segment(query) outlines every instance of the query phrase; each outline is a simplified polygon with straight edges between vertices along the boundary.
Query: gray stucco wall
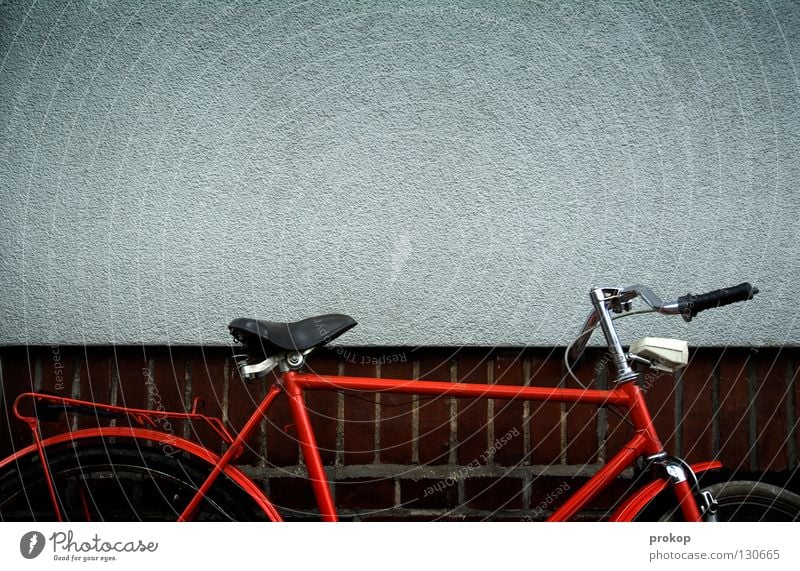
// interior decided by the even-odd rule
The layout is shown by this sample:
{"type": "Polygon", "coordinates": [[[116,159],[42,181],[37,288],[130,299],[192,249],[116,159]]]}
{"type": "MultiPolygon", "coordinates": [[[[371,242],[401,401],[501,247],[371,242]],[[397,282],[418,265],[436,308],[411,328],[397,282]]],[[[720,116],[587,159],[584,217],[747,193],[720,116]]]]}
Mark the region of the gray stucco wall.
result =
{"type": "Polygon", "coordinates": [[[676,319],[644,319],[626,333],[678,335],[695,344],[777,344],[797,342],[800,97],[800,5],[795,2],[706,2],[324,3],[112,2],[0,2],[0,241],[0,343],[226,343],[228,319],[242,315],[291,320],[320,312],[348,312],[362,323],[345,340],[357,344],[564,344],[588,312],[587,288],[595,284],[647,283],[669,297],[753,280],[763,293],[752,305],[705,313],[689,326],[676,319]]]}

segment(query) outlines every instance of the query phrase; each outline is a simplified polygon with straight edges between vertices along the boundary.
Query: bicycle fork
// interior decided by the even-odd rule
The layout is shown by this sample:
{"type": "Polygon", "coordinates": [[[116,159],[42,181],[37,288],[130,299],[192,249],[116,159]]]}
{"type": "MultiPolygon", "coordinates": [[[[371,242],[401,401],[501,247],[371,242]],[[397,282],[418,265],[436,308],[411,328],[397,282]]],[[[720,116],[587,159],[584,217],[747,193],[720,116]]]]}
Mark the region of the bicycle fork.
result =
{"type": "Polygon", "coordinates": [[[663,471],[674,489],[679,506],[686,521],[704,521],[713,522],[717,521],[717,501],[709,491],[701,492],[697,476],[689,465],[681,459],[669,456],[664,452],[646,459],[652,464],[659,466],[663,471]]]}

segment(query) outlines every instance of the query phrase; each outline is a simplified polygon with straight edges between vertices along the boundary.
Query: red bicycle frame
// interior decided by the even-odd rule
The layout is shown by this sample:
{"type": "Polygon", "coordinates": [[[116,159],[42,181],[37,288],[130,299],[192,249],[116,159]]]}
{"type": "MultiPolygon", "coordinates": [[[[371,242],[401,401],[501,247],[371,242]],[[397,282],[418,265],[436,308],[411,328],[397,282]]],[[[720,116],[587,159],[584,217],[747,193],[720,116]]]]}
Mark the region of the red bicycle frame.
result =
{"type": "MultiPolygon", "coordinates": [[[[49,444],[82,438],[125,436],[152,440],[158,436],[156,420],[164,417],[203,421],[210,425],[228,445],[226,452],[219,456],[189,441],[171,439],[179,449],[203,458],[214,466],[212,471],[182,512],[178,521],[191,520],[196,510],[219,476],[225,472],[249,493],[272,519],[280,519],[277,511],[252,482],[232,465],[280,393],[286,393],[298,435],[299,443],[321,516],[324,521],[338,521],[337,514],[304,399],[304,391],[365,391],[437,396],[531,401],[620,407],[626,410],[636,432],[630,441],[546,520],[566,521],[586,507],[597,494],[639,458],[663,454],[663,449],[640,389],[636,383],[621,383],[611,390],[529,387],[361,377],[316,375],[290,371],[282,374],[236,436],[232,436],[218,419],[196,413],[196,404],[191,413],[161,412],[100,404],[34,393],[19,395],[14,406],[15,415],[29,425],[34,435],[34,444],[0,463],[0,467],[24,454],[35,452],[41,457],[57,518],[61,519],[52,478],[49,474],[44,450],[49,444]],[[105,428],[87,429],[42,440],[39,428],[39,418],[19,412],[20,401],[30,398],[53,402],[68,407],[86,407],[127,416],[145,428],[105,428]]],[[[673,482],[657,480],[639,491],[617,510],[611,520],[629,520],[654,497],[671,484],[686,521],[701,521],[701,511],[688,481],[673,482]]],[[[695,472],[721,467],[720,463],[713,462],[693,467],[695,472]]]]}
{"type": "MultiPolygon", "coordinates": [[[[321,460],[303,398],[303,390],[350,390],[453,397],[486,398],[505,400],[515,399],[544,402],[560,402],[601,406],[614,405],[627,409],[636,434],[613,458],[549,517],[547,521],[567,521],[585,507],[603,489],[641,456],[652,456],[662,453],[663,449],[640,389],[635,383],[625,383],[612,390],[527,387],[411,380],[319,375],[288,372],[282,375],[281,383],[289,398],[292,414],[297,427],[300,445],[323,521],[337,521],[337,516],[326,475],[321,460]]],[[[700,521],[701,513],[688,482],[684,481],[675,484],[676,495],[686,521],[700,521]]]]}

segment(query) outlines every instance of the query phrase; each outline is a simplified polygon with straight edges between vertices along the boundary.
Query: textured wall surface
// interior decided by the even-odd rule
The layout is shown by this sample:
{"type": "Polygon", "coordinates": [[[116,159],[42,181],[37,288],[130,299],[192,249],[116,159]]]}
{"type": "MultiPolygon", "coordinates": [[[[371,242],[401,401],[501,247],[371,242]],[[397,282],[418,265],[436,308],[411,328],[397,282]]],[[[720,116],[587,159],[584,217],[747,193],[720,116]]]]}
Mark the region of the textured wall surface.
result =
{"type": "Polygon", "coordinates": [[[408,2],[255,3],[183,2],[36,2],[0,1],[0,343],[225,343],[227,321],[242,314],[287,321],[319,312],[348,312],[362,323],[346,337],[349,344],[566,344],[588,310],[587,288],[595,284],[648,283],[668,297],[753,280],[763,291],[757,302],[702,315],[690,327],[676,320],[642,321],[624,332],[680,335],[695,344],[781,344],[800,340],[797,321],[800,107],[800,6],[795,2],[490,3],[408,2]]]}

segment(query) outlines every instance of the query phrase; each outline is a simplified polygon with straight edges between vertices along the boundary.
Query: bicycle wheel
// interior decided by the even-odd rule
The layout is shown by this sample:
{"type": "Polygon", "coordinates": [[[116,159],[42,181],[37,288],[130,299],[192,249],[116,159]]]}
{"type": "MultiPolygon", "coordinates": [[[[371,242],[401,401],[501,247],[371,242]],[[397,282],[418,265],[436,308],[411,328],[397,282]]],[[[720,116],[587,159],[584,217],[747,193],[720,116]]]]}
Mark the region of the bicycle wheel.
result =
{"type": "MultiPolygon", "coordinates": [[[[751,481],[731,481],[717,484],[704,488],[704,491],[709,491],[716,499],[719,505],[717,513],[717,519],[722,522],[749,522],[766,521],[771,522],[800,521],[800,496],[782,488],[761,482],[751,481]]],[[[658,521],[682,521],[683,517],[679,508],[675,507],[664,514],[658,521]]]]}
{"type": "MultiPolygon", "coordinates": [[[[211,471],[211,467],[181,454],[167,455],[159,448],[117,443],[100,443],[60,447],[46,452],[63,518],[70,521],[175,521],[211,471]]],[[[55,520],[55,513],[38,455],[34,453],[26,456],[0,473],[0,521],[28,521],[55,520]]],[[[248,521],[266,520],[266,516],[247,493],[222,474],[199,508],[194,520],[207,521],[243,520],[248,521]]]]}

